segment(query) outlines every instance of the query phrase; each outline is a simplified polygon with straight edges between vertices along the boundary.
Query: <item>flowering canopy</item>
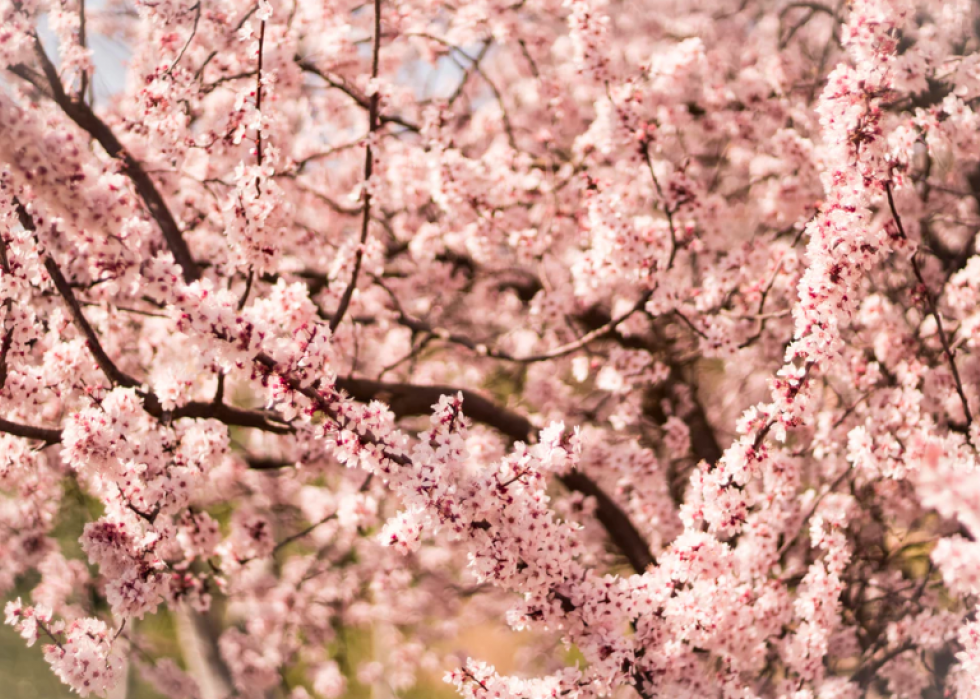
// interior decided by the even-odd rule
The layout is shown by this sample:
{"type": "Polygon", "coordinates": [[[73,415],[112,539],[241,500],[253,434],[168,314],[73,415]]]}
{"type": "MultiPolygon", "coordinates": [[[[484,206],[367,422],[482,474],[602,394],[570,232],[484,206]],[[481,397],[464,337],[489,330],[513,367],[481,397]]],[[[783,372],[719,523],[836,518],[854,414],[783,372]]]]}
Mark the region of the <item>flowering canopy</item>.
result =
{"type": "Polygon", "coordinates": [[[37,582],[4,616],[78,694],[105,694],[136,670],[170,697],[340,697],[352,676],[406,689],[420,670],[440,669],[464,698],[606,696],[825,699],[980,696],[980,423],[980,113],[980,7],[970,0],[638,0],[469,0],[457,4],[424,0],[154,0],[0,0],[0,591],[37,582]],[[515,676],[441,649],[463,625],[505,622],[533,652],[515,676]],[[368,628],[390,640],[384,657],[355,669],[338,659],[338,629],[368,628]],[[167,609],[180,620],[183,665],[148,648],[137,621],[167,609]],[[125,86],[104,95],[90,45],[97,35],[127,46],[125,86]],[[53,531],[70,498],[90,504],[75,556],[53,531]],[[578,649],[579,662],[562,660],[561,644],[578,649]]]}

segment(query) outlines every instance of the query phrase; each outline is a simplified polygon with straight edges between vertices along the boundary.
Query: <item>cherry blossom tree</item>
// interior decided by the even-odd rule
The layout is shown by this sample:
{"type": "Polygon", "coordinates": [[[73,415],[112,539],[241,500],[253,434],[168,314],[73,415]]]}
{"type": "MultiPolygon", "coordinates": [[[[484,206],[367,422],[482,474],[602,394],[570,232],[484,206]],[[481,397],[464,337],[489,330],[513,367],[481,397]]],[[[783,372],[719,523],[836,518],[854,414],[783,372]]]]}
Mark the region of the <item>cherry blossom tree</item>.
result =
{"type": "Polygon", "coordinates": [[[4,617],[82,697],[116,691],[135,672],[172,699],[339,698],[356,678],[402,690],[435,671],[467,699],[587,697],[853,699],[864,696],[980,698],[980,350],[980,6],[970,0],[470,0],[466,2],[299,0],[0,0],[0,590],[10,598],[4,617]],[[526,657],[514,675],[446,649],[463,627],[505,624],[526,657]],[[94,36],[126,46],[125,83],[107,94],[93,60],[94,36]],[[377,659],[351,666],[339,639],[347,628],[389,639],[377,659]],[[155,651],[140,621],[158,614],[176,619],[182,657],[155,651]],[[61,512],[78,499],[88,508],[76,555],[55,532],[61,512]]]}

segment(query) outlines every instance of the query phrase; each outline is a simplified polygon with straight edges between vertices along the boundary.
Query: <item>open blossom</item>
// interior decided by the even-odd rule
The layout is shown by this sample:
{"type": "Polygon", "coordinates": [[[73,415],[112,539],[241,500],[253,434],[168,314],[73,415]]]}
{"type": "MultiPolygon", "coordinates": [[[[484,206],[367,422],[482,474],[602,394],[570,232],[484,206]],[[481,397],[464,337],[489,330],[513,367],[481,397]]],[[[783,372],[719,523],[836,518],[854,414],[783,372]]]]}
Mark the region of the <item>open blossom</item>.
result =
{"type": "Polygon", "coordinates": [[[14,626],[22,637],[27,641],[29,647],[37,641],[39,632],[39,624],[51,623],[51,610],[40,606],[36,607],[24,607],[19,597],[16,601],[8,602],[5,607],[5,623],[14,626]]]}
{"type": "Polygon", "coordinates": [[[14,625],[30,646],[41,637],[43,644],[44,656],[57,676],[66,684],[83,697],[91,694],[102,695],[118,681],[119,674],[123,666],[121,657],[113,646],[107,627],[103,622],[93,619],[82,619],[66,625],[63,621],[52,622],[52,609],[41,606],[24,607],[19,599],[7,604],[5,609],[6,623],[14,625]]]}
{"type": "Polygon", "coordinates": [[[65,631],[65,640],[60,644],[45,645],[44,655],[55,674],[64,682],[84,697],[90,694],[102,695],[119,681],[123,668],[121,659],[105,624],[94,619],[84,619],[70,624],[65,631]]]}
{"type": "Polygon", "coordinates": [[[962,665],[958,669],[958,681],[957,688],[960,696],[969,696],[971,692],[980,691],[980,644],[980,625],[975,621],[961,628],[959,639],[964,649],[959,656],[962,665]]]}

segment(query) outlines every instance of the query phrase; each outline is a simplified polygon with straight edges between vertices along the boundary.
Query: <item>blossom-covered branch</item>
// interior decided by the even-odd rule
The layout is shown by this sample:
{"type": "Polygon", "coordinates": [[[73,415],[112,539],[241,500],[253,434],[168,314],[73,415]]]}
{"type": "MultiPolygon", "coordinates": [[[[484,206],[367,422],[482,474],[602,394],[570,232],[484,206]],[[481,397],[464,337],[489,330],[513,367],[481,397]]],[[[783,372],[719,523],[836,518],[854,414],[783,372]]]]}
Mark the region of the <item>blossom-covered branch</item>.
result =
{"type": "Polygon", "coordinates": [[[344,696],[355,683],[434,695],[434,684],[472,699],[587,699],[610,696],[782,699],[855,699],[866,696],[975,697],[980,691],[980,543],[980,356],[980,255],[980,13],[975,2],[860,0],[842,4],[716,0],[619,4],[606,0],[476,0],[465,4],[187,0],[118,4],[0,0],[0,367],[0,588],[7,598],[6,620],[77,693],[106,695],[132,667],[167,697],[323,699],[344,696]],[[154,644],[139,619],[174,614],[178,646],[154,644]],[[492,668],[480,639],[505,633],[513,658],[492,668]],[[107,38],[126,45],[127,62],[107,71],[107,38]]]}

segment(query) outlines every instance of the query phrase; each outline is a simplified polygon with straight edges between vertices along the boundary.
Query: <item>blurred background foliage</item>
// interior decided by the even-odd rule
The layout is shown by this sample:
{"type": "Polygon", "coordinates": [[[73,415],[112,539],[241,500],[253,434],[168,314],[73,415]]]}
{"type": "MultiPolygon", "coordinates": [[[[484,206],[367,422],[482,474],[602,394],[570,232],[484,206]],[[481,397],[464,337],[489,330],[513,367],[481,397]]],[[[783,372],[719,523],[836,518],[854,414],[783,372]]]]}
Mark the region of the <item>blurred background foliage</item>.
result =
{"type": "MultiPolygon", "coordinates": [[[[0,699],[66,699],[77,696],[58,680],[44,660],[41,641],[30,648],[11,626],[0,625],[0,699]]],[[[333,646],[334,656],[349,681],[344,699],[447,699],[457,696],[454,690],[442,681],[441,675],[420,673],[417,686],[396,693],[382,683],[366,687],[356,680],[357,669],[364,662],[375,659],[370,629],[341,629],[333,646]]],[[[71,478],[65,480],[65,489],[53,535],[66,557],[88,562],[78,542],[86,522],[96,519],[101,515],[101,503],[82,492],[71,478]]],[[[499,628],[473,628],[461,635],[456,645],[504,669],[513,664],[513,656],[520,646],[512,632],[499,628]]],[[[162,608],[159,612],[136,622],[142,649],[154,658],[169,657],[185,668],[174,621],[170,613],[162,608]]],[[[113,695],[111,699],[167,699],[141,680],[137,669],[132,666],[126,691],[113,695]]],[[[36,573],[19,579],[15,589],[3,599],[2,604],[19,597],[30,601],[30,592],[39,579],[36,573]]],[[[104,601],[88,589],[85,599],[80,600],[87,609],[95,609],[106,621],[110,618],[104,601]]],[[[233,508],[221,507],[208,511],[225,526],[233,508]]],[[[285,686],[297,686],[301,672],[284,672],[285,686]]],[[[215,609],[220,615],[220,600],[215,609]]]]}

